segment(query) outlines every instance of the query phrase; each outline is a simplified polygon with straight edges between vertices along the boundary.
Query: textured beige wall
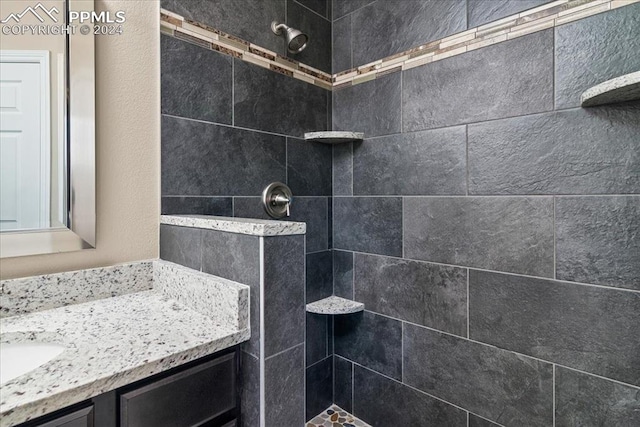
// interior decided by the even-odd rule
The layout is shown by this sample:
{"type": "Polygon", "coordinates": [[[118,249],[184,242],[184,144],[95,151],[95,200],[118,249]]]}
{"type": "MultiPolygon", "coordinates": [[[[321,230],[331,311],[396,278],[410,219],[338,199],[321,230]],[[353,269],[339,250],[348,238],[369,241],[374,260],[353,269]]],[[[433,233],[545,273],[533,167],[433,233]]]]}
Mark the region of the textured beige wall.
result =
{"type": "Polygon", "coordinates": [[[96,109],[97,225],[97,249],[78,252],[5,259],[0,261],[0,275],[2,279],[110,265],[130,261],[158,257],[160,185],[160,99],[159,0],[96,0],[96,10],[126,11],[124,34],[120,36],[98,36],[96,42],[96,109]]]}

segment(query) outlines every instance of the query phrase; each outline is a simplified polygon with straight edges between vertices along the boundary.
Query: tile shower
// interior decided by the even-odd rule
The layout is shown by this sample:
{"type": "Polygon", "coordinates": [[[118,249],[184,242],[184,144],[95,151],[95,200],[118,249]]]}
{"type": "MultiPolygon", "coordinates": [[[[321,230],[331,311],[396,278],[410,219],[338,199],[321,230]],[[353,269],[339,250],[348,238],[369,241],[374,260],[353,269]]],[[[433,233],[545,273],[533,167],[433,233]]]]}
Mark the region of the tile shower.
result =
{"type": "MultiPolygon", "coordinates": [[[[292,219],[307,222],[305,303],[334,294],[365,303],[365,313],[333,317],[307,314],[305,342],[306,406],[297,395],[282,398],[291,415],[282,425],[299,425],[335,404],[374,426],[415,425],[505,426],[630,425],[640,424],[640,342],[637,331],[640,323],[640,110],[637,102],[585,109],[579,107],[581,92],[598,82],[640,69],[640,4],[629,5],[358,84],[330,91],[167,35],[162,35],[162,213],[187,213],[264,218],[258,195],[272,181],[287,182],[296,196],[292,219]],[[364,131],[365,142],[330,146],[301,141],[302,133],[326,129],[364,131]]],[[[327,73],[336,73],[542,5],[545,1],[340,1],[302,0],[247,2],[164,0],[161,7],[286,56],[284,42],[267,30],[273,18],[297,27],[310,34],[312,42],[302,56],[292,58],[327,73]]],[[[176,249],[175,236],[180,227],[161,226],[162,257],[181,257],[186,265],[194,259],[190,245],[176,249]]],[[[256,360],[249,347],[244,356],[256,360]]]]}

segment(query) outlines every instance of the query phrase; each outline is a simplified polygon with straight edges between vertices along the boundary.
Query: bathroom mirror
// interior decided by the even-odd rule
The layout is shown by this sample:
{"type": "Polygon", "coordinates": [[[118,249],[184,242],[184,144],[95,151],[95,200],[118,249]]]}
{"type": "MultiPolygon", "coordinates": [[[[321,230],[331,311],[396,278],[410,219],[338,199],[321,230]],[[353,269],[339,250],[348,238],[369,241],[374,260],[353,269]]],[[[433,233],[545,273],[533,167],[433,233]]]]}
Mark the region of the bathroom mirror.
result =
{"type": "Polygon", "coordinates": [[[69,11],[93,11],[94,0],[1,0],[0,5],[0,174],[0,258],[73,251],[95,247],[95,93],[94,36],[88,27],[69,23],[69,11]]]}

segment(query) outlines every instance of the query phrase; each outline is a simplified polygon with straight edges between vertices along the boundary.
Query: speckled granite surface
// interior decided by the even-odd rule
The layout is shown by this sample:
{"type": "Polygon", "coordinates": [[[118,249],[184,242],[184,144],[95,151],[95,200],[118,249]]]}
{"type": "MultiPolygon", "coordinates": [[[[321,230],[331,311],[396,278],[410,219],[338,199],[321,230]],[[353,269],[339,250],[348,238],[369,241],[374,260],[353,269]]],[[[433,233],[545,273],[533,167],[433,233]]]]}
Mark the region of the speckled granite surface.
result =
{"type": "Polygon", "coordinates": [[[108,298],[0,319],[0,344],[32,340],[62,344],[67,348],[61,355],[29,373],[3,384],[0,391],[0,426],[9,427],[106,392],[245,341],[250,337],[248,322],[248,287],[201,273],[162,261],[155,261],[151,264],[158,286],[151,290],[108,298]],[[179,292],[184,284],[185,293],[179,292]]]}
{"type": "Polygon", "coordinates": [[[336,296],[331,296],[321,300],[310,303],[306,305],[306,311],[311,313],[320,314],[349,314],[358,312],[364,310],[364,304],[356,301],[350,300],[336,296]]]}
{"type": "Polygon", "coordinates": [[[306,223],[300,222],[239,218],[199,215],[161,215],[161,224],[198,228],[209,229],[220,231],[258,236],[277,236],[306,234],[306,223]]]}
{"type": "Polygon", "coordinates": [[[335,144],[358,141],[362,141],[364,138],[364,133],[360,132],[338,131],[323,131],[321,132],[309,132],[304,134],[304,139],[307,140],[330,144],[335,144]]]}
{"type": "Polygon", "coordinates": [[[603,82],[584,91],[581,97],[581,106],[586,107],[596,106],[600,105],[630,101],[640,99],[640,71],[625,75],[603,82]]]}
{"type": "Polygon", "coordinates": [[[17,279],[0,281],[0,317],[7,317],[105,298],[152,289],[152,261],[147,261],[102,268],[90,269],[17,279]]]}

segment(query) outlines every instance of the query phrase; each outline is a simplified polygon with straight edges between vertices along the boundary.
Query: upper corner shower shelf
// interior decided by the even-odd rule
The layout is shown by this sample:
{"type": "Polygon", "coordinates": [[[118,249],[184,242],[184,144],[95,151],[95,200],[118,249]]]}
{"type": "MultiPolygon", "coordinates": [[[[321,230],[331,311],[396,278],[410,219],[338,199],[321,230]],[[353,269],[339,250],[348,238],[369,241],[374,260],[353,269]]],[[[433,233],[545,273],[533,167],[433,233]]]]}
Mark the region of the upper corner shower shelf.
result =
{"type": "Polygon", "coordinates": [[[360,132],[338,131],[320,131],[318,132],[309,132],[304,134],[304,139],[308,141],[312,141],[324,143],[329,144],[335,144],[351,142],[362,141],[364,138],[364,133],[360,132]]]}
{"type": "Polygon", "coordinates": [[[313,302],[306,305],[306,311],[311,313],[332,315],[341,314],[349,314],[359,312],[364,310],[364,305],[365,304],[336,296],[332,296],[318,301],[313,302]]]}
{"type": "Polygon", "coordinates": [[[616,103],[636,100],[640,99],[640,71],[631,73],[603,82],[584,91],[581,96],[581,107],[588,107],[616,103]]]}

